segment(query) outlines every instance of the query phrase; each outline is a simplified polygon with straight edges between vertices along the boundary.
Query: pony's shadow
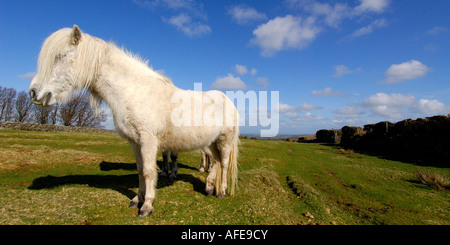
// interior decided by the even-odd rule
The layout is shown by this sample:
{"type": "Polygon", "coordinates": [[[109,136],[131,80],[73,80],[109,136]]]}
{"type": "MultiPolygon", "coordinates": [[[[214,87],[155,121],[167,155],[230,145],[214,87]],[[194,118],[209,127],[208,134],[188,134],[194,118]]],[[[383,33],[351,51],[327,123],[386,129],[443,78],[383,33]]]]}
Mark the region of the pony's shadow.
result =
{"type": "MultiPolygon", "coordinates": [[[[111,189],[117,191],[131,199],[137,194],[130,189],[139,187],[138,185],[139,181],[137,172],[132,174],[118,175],[110,174],[112,175],[69,175],[57,177],[49,175],[44,177],[40,177],[33,180],[32,184],[27,188],[31,190],[50,189],[67,185],[89,185],[87,186],[103,189],[111,189]]],[[[198,178],[188,174],[178,174],[177,179],[171,180],[165,177],[158,177],[157,189],[159,189],[172,185],[177,181],[182,181],[191,183],[194,191],[205,195],[204,190],[205,183],[198,178]]],[[[102,161],[99,165],[101,171],[122,170],[136,170],[136,163],[118,163],[102,161]]],[[[196,169],[187,165],[178,162],[178,167],[196,170],[196,169]]],[[[157,164],[161,167],[163,162],[158,160],[157,164]]]]}

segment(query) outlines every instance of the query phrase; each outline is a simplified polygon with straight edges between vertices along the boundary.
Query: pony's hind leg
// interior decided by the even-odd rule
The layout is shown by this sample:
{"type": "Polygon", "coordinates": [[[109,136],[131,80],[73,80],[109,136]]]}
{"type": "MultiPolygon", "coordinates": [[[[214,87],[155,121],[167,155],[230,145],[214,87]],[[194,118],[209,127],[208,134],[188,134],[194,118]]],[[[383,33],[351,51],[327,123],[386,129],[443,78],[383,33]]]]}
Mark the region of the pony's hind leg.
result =
{"type": "Polygon", "coordinates": [[[164,151],[163,149],[162,153],[163,161],[162,172],[160,174],[161,177],[165,177],[169,175],[169,166],[168,151],[164,151]]]}
{"type": "Polygon", "coordinates": [[[225,198],[227,186],[228,172],[228,167],[230,159],[229,159],[232,146],[232,142],[228,141],[223,142],[223,141],[218,143],[218,147],[220,154],[220,162],[214,165],[216,165],[220,164],[221,166],[221,172],[218,171],[217,175],[221,175],[217,177],[219,181],[216,181],[216,190],[218,190],[216,194],[218,198],[225,198]]]}
{"type": "Polygon", "coordinates": [[[170,156],[172,163],[173,166],[172,167],[171,173],[169,177],[172,180],[176,179],[178,174],[177,157],[177,153],[175,152],[171,152],[170,156]]]}
{"type": "MultiPolygon", "coordinates": [[[[211,170],[211,171],[206,179],[206,186],[205,190],[207,194],[208,197],[212,195],[214,191],[214,186],[215,186],[217,170],[216,169],[218,166],[218,164],[214,164],[211,170]]],[[[214,161],[218,161],[220,159],[219,156],[219,152],[217,148],[216,143],[212,143],[210,146],[203,148],[203,150],[206,156],[211,158],[213,162],[214,161]]]]}
{"type": "Polygon", "coordinates": [[[207,158],[205,153],[202,149],[201,151],[201,162],[200,166],[198,170],[201,174],[202,173],[205,171],[206,162],[206,158],[207,158]]]}
{"type": "Polygon", "coordinates": [[[212,163],[211,162],[211,158],[207,156],[203,150],[201,150],[201,162],[200,166],[198,170],[201,174],[202,173],[206,171],[209,172],[211,171],[211,167],[212,163]]]}

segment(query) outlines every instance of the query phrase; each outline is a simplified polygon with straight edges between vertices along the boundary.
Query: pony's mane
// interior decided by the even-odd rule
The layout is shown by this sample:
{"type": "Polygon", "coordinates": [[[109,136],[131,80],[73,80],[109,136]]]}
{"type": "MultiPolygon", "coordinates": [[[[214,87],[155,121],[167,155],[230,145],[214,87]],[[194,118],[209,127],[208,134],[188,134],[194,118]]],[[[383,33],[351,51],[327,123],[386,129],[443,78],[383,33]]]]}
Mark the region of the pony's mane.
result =
{"type": "MultiPolygon", "coordinates": [[[[105,41],[82,32],[81,39],[77,46],[75,57],[74,72],[75,76],[73,80],[75,84],[73,84],[75,90],[84,91],[90,88],[92,84],[96,82],[100,73],[101,65],[104,62],[107,55],[112,50],[116,50],[133,59],[139,64],[143,65],[149,68],[160,81],[172,84],[171,80],[154,70],[148,66],[148,61],[122,48],[117,47],[115,43],[105,41]]],[[[46,39],[43,44],[38,58],[37,77],[39,81],[48,81],[50,77],[57,56],[65,52],[65,49],[70,45],[70,41],[72,30],[71,28],[64,28],[55,32],[46,39]]],[[[94,108],[98,108],[102,101],[100,97],[91,90],[90,99],[91,104],[94,108]]]]}
{"type": "MultiPolygon", "coordinates": [[[[103,62],[109,50],[115,49],[147,67],[162,81],[172,84],[171,80],[163,75],[154,70],[148,65],[148,61],[143,59],[139,56],[128,51],[123,48],[118,48],[113,42],[105,42],[104,40],[88,35],[90,34],[83,33],[80,41],[78,44],[75,56],[75,75],[74,80],[77,89],[90,88],[91,84],[97,80],[102,62],[103,62]]],[[[38,60],[38,70],[37,74],[40,81],[47,81],[50,77],[53,66],[55,62],[55,57],[64,52],[64,50],[70,43],[72,28],[62,28],[51,35],[44,41],[38,60]]]]}
{"type": "MultiPolygon", "coordinates": [[[[99,39],[83,33],[82,40],[78,44],[75,56],[74,72],[75,76],[73,80],[77,84],[74,84],[76,89],[89,88],[92,83],[97,79],[99,73],[100,65],[106,53],[108,46],[105,42],[99,39]]],[[[57,31],[48,37],[44,42],[39,55],[37,76],[40,81],[45,81],[49,80],[57,56],[65,52],[65,50],[70,44],[70,40],[72,29],[68,28],[64,28],[57,31]]]]}

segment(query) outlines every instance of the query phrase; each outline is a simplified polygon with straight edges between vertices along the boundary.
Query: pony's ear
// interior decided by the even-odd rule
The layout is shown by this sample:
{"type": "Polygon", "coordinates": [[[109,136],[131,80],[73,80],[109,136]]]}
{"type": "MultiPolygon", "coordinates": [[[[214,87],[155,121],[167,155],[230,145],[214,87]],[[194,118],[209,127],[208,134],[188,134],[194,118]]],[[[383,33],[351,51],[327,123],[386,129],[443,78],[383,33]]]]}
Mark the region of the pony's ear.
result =
{"type": "Polygon", "coordinates": [[[79,42],[81,38],[82,34],[80,28],[76,25],[74,25],[73,28],[70,39],[70,43],[73,45],[78,45],[79,42]]]}

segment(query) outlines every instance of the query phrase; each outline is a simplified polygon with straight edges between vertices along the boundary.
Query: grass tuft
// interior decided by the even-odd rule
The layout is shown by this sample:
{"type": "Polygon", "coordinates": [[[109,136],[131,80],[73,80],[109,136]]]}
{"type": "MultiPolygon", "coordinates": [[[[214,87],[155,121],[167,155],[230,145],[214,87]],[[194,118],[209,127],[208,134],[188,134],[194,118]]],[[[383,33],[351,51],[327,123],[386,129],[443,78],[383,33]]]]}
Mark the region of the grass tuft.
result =
{"type": "Polygon", "coordinates": [[[437,173],[422,170],[418,170],[417,173],[417,177],[420,182],[431,187],[432,188],[437,190],[441,190],[450,189],[450,181],[443,176],[437,173]]]}

